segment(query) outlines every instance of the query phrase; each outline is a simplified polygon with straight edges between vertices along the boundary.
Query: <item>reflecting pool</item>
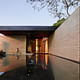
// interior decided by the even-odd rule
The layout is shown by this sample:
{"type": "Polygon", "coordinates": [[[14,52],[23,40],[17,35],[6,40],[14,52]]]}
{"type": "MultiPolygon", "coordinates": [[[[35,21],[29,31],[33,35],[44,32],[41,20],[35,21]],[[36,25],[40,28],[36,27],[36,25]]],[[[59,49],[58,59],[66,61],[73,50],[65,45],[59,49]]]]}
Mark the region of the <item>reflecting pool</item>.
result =
{"type": "Polygon", "coordinates": [[[50,67],[49,60],[49,54],[47,53],[32,53],[34,54],[28,53],[30,54],[23,55],[9,54],[5,55],[7,56],[0,59],[0,70],[1,74],[0,72],[1,76],[0,74],[0,80],[15,80],[13,79],[18,80],[54,80],[54,78],[50,67]]]}

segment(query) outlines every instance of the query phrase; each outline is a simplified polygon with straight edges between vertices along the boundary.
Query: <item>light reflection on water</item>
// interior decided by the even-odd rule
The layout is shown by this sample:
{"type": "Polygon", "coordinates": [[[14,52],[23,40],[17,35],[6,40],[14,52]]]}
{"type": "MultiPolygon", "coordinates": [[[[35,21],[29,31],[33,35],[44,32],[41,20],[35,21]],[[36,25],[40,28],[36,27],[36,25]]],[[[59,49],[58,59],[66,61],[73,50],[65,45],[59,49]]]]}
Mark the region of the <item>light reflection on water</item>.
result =
{"type": "Polygon", "coordinates": [[[48,55],[46,53],[45,58],[45,63],[47,66],[48,62],[48,55]]]}
{"type": "MultiPolygon", "coordinates": [[[[12,70],[19,67],[26,66],[26,60],[27,62],[26,56],[28,55],[13,55],[15,54],[8,55],[7,53],[6,57],[5,57],[1,59],[0,60],[0,72],[4,72],[12,70]]],[[[34,59],[35,64],[43,65],[42,66],[44,69],[48,64],[48,54],[43,53],[45,54],[42,53],[40,54],[41,53],[37,54],[39,53],[35,54],[33,55],[35,56],[32,56],[33,61],[34,59]],[[33,59],[33,57],[34,57],[34,58],[33,59]]]]}
{"type": "Polygon", "coordinates": [[[0,75],[3,75],[4,73],[5,72],[0,72],[0,75]]]}
{"type": "Polygon", "coordinates": [[[36,64],[39,64],[44,65],[42,64],[47,65],[48,63],[48,54],[44,54],[40,53],[42,54],[36,54],[36,64]]]}
{"type": "Polygon", "coordinates": [[[36,54],[36,64],[38,64],[38,54],[36,54]]]}

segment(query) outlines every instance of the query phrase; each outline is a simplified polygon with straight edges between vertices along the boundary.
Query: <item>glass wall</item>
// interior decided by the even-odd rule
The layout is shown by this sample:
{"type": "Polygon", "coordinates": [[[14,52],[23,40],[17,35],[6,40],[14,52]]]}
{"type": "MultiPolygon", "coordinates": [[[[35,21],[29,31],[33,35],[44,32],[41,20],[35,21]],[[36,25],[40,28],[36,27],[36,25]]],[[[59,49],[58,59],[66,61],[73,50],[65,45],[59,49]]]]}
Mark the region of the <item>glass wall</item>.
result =
{"type": "Polygon", "coordinates": [[[28,46],[27,44],[28,50],[27,48],[28,52],[35,53],[48,53],[48,39],[49,38],[45,37],[41,39],[35,38],[37,39],[29,39],[28,42],[28,46]]]}

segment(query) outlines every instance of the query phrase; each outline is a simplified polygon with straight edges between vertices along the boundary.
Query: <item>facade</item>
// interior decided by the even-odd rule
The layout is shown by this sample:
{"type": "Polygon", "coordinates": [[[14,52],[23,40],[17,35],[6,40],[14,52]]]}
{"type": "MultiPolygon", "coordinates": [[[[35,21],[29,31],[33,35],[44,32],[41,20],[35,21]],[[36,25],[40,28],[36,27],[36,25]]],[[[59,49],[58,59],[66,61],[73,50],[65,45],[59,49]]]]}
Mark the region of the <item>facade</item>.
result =
{"type": "MultiPolygon", "coordinates": [[[[26,54],[27,52],[36,53],[48,53],[53,56],[49,56],[51,64],[55,78],[55,80],[79,80],[80,63],[80,7],[59,27],[58,28],[56,27],[52,27],[48,26],[44,27],[45,26],[0,26],[0,50],[3,50],[7,52],[7,54],[16,54],[17,47],[20,50],[21,54],[26,54]]],[[[0,66],[0,68],[3,68],[5,72],[5,70],[4,68],[0,66]]],[[[11,67],[7,68],[10,69],[10,68],[11,67]]],[[[19,65],[20,66],[23,64],[19,65]]],[[[17,64],[16,62],[15,64],[17,64]]]]}
{"type": "MultiPolygon", "coordinates": [[[[45,47],[43,50],[43,44],[46,46],[44,43],[46,43],[46,41],[45,41],[49,36],[51,33],[52,32],[56,29],[56,27],[52,27],[46,26],[47,27],[43,26],[0,26],[0,50],[2,50],[6,52],[8,54],[15,53],[17,48],[19,48],[19,49],[23,55],[24,54],[27,52],[40,53],[46,52],[47,54],[48,52],[48,50],[45,51],[45,47]]],[[[48,45],[48,42],[47,43],[48,45]]],[[[48,49],[48,46],[47,47],[48,49]]]]}
{"type": "Polygon", "coordinates": [[[80,7],[64,22],[53,34],[52,33],[49,37],[49,54],[50,52],[53,56],[54,57],[50,56],[50,61],[51,59],[52,66],[54,70],[55,80],[79,80],[80,78],[80,7]]]}
{"type": "MultiPolygon", "coordinates": [[[[46,26],[0,26],[0,50],[4,51],[4,53],[5,51],[7,55],[17,55],[19,53],[22,55],[27,55],[25,54],[27,53],[48,53],[48,38],[50,34],[54,31],[55,31],[56,27],[52,27],[48,26],[44,27],[46,26]]],[[[16,58],[16,56],[12,57],[14,56],[7,56],[6,59],[1,60],[0,58],[0,63],[1,61],[3,65],[0,65],[0,72],[5,72],[11,70],[12,70],[18,67],[25,66],[26,64],[26,57],[24,56],[24,58],[22,58],[22,63],[21,61],[19,62],[16,58]],[[8,62],[9,61],[11,62],[8,62]],[[15,67],[12,67],[13,66],[15,67]]],[[[36,64],[37,62],[37,56],[36,58],[36,64]]],[[[47,65],[47,60],[46,63],[47,65]]],[[[18,59],[18,56],[17,57],[18,59]]]]}

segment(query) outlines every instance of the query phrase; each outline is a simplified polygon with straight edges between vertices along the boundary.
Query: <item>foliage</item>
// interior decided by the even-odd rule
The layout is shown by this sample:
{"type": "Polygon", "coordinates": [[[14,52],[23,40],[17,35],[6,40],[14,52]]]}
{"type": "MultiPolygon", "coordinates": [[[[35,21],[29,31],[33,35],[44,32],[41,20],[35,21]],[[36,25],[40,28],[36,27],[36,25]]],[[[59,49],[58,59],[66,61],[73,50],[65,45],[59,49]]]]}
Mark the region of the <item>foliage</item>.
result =
{"type": "Polygon", "coordinates": [[[57,26],[57,27],[61,25],[65,20],[63,17],[62,19],[57,21],[57,23],[54,23],[53,26],[57,26]]]}

